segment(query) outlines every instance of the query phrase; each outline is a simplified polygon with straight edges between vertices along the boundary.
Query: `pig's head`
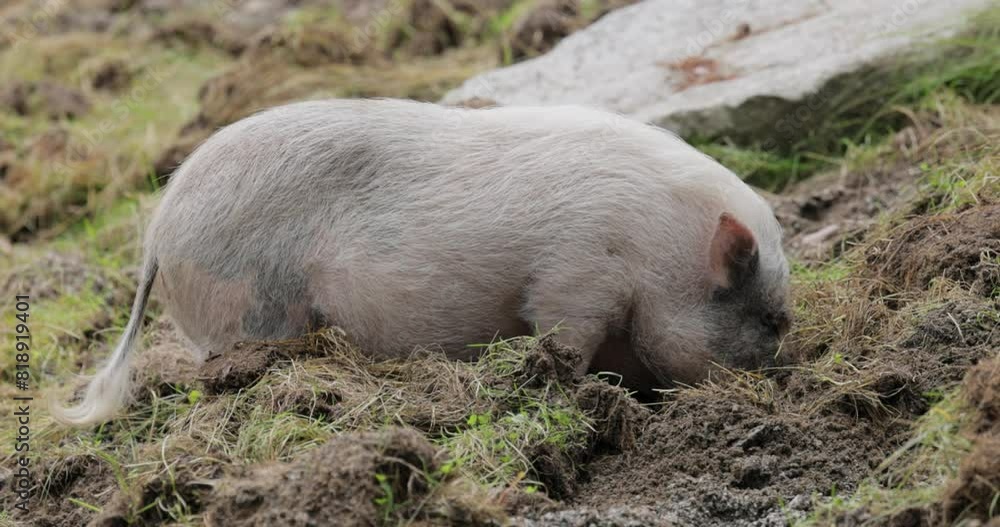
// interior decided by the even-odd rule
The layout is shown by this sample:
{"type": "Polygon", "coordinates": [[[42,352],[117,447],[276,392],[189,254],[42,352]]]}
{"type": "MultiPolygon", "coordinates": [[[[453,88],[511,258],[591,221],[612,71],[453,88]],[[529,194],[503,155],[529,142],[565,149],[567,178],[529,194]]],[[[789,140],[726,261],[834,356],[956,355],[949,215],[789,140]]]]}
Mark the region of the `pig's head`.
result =
{"type": "MultiPolygon", "coordinates": [[[[685,302],[665,301],[663,310],[654,309],[637,319],[639,356],[663,387],[673,383],[694,384],[705,379],[716,365],[732,368],[755,369],[774,365],[781,340],[788,331],[791,321],[787,304],[788,288],[788,264],[782,251],[780,228],[767,208],[758,211],[768,213],[753,230],[729,212],[713,217],[712,223],[700,236],[706,245],[692,264],[696,268],[691,281],[683,285],[687,290],[685,302]]],[[[744,216],[754,217],[745,211],[744,216]]]]}
{"type": "Polygon", "coordinates": [[[781,341],[791,325],[791,318],[787,304],[788,288],[788,268],[778,240],[767,240],[774,243],[762,245],[750,228],[728,213],[722,213],[710,245],[706,294],[709,300],[705,309],[708,351],[713,361],[725,366],[747,369],[755,369],[773,365],[781,341]]]}

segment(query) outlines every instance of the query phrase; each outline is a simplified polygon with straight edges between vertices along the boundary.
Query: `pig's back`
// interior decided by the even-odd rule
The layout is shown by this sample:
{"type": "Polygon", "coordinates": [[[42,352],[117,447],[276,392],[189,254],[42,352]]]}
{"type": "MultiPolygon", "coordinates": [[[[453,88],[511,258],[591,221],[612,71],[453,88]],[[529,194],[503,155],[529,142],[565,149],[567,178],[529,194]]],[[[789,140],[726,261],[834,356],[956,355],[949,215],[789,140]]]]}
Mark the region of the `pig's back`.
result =
{"type": "MultiPolygon", "coordinates": [[[[399,342],[371,341],[371,347],[392,348],[420,334],[426,342],[448,345],[490,338],[494,332],[521,332],[517,311],[523,290],[542,266],[618,265],[632,253],[657,253],[669,259],[677,249],[664,233],[671,223],[680,236],[695,236],[676,225],[684,208],[698,209],[697,171],[728,186],[727,173],[672,137],[605,114],[577,108],[462,110],[401,101],[317,101],[276,108],[237,122],[214,135],[185,162],[171,181],[150,231],[149,244],[159,259],[169,302],[188,310],[189,325],[198,325],[200,316],[187,308],[199,293],[188,285],[218,279],[230,283],[231,310],[248,337],[271,338],[294,334],[320,310],[323,317],[355,329],[355,334],[396,335],[399,342]],[[472,314],[460,328],[439,322],[456,311],[472,314]],[[388,306],[407,306],[405,321],[388,306]]],[[[202,301],[201,313],[212,311],[211,299],[202,301]]]]}

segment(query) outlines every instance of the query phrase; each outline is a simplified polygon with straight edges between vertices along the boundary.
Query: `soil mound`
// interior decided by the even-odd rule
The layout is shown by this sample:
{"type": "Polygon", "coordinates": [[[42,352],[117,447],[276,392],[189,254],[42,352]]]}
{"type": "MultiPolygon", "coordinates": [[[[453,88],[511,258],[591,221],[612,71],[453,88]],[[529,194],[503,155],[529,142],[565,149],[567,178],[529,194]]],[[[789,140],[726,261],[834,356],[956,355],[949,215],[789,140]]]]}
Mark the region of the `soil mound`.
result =
{"type": "Polygon", "coordinates": [[[206,517],[212,523],[220,525],[268,526],[275,525],[302,526],[328,525],[371,526],[374,519],[393,514],[408,519],[426,495],[431,491],[432,477],[441,467],[444,460],[438,451],[416,430],[401,428],[390,428],[380,432],[342,435],[334,438],[302,459],[286,464],[275,464],[247,469],[244,473],[226,478],[220,485],[206,517]]]}
{"type": "Polygon", "coordinates": [[[481,38],[489,28],[490,21],[513,4],[512,0],[454,0],[450,1],[413,0],[408,6],[403,18],[403,23],[389,37],[389,50],[399,50],[410,55],[437,55],[447,50],[481,38]]]}
{"type": "Polygon", "coordinates": [[[917,217],[899,226],[893,235],[872,245],[867,252],[867,261],[876,276],[884,281],[896,291],[927,287],[935,278],[944,277],[967,285],[974,291],[983,296],[995,295],[1000,289],[1000,203],[970,208],[959,213],[917,217]]]}
{"type": "Polygon", "coordinates": [[[852,489],[883,459],[891,432],[879,425],[840,414],[807,416],[791,412],[777,412],[738,398],[696,392],[681,396],[652,418],[630,454],[601,458],[587,467],[585,482],[571,502],[600,510],[622,504],[652,508],[661,517],[682,525],[745,525],[779,511],[781,503],[808,500],[811,495],[828,493],[831,488],[852,489]]]}
{"type": "Polygon", "coordinates": [[[0,108],[22,116],[26,116],[41,113],[45,115],[51,120],[70,119],[81,116],[89,111],[91,104],[84,94],[76,90],[48,81],[40,82],[14,82],[0,88],[0,108]]]}
{"type": "Polygon", "coordinates": [[[202,379],[209,393],[222,393],[228,391],[235,391],[248,387],[261,378],[272,365],[282,359],[305,358],[347,350],[351,347],[336,330],[309,335],[300,339],[272,342],[237,342],[230,351],[210,358],[204,365],[202,379]]]}
{"type": "Polygon", "coordinates": [[[1000,358],[987,361],[983,361],[969,371],[964,381],[963,389],[968,400],[976,409],[977,420],[973,424],[973,432],[980,434],[988,433],[1000,436],[1000,358]]]}

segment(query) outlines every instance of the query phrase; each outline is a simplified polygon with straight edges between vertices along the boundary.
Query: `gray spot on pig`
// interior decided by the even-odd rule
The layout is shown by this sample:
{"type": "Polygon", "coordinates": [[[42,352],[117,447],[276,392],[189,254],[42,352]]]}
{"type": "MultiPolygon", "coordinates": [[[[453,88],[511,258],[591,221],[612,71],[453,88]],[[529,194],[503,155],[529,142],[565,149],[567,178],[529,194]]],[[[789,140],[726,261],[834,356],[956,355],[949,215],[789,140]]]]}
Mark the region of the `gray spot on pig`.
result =
{"type": "Polygon", "coordinates": [[[254,283],[254,302],[251,308],[242,315],[242,330],[246,336],[261,340],[293,337],[307,330],[315,311],[311,304],[311,295],[308,290],[306,280],[304,276],[280,265],[264,265],[257,271],[254,283]]]}

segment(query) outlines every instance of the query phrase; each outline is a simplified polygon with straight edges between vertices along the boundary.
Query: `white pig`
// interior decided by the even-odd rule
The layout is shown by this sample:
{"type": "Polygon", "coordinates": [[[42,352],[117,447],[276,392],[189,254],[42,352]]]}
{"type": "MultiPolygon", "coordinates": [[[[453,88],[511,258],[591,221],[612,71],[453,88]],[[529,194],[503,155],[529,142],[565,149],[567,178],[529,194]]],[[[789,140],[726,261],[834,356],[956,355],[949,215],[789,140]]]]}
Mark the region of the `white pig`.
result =
{"type": "Polygon", "coordinates": [[[474,359],[478,349],[468,345],[558,328],[554,338],[583,352],[581,370],[616,369],[635,390],[698,382],[716,364],[752,369],[769,363],[787,326],[788,266],[781,247],[781,230],[768,204],[733,173],[668,132],[607,113],[580,107],[509,107],[474,110],[395,100],[333,100],[291,104],[264,111],[220,130],[193,153],[173,175],[145,236],[145,259],[137,295],[123,337],[76,407],[54,409],[61,421],[82,426],[110,419],[129,396],[129,358],[137,339],[146,302],[155,280],[170,314],[203,359],[226,350],[237,340],[286,339],[322,325],[338,325],[361,350],[379,357],[404,356],[417,347],[438,348],[454,359],[474,359]]]}

